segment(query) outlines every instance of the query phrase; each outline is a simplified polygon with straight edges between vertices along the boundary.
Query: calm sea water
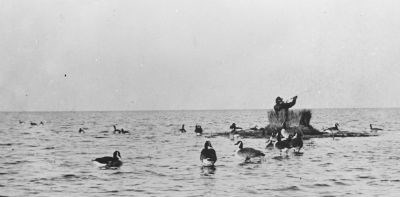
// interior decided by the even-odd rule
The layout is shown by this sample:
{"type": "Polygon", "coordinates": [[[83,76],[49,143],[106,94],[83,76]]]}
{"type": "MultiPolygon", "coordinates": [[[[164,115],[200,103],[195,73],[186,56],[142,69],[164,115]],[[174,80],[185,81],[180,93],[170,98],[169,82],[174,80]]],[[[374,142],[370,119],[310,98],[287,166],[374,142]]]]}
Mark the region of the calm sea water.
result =
{"type": "Polygon", "coordinates": [[[239,126],[246,128],[256,125],[264,127],[267,123],[267,110],[213,111],[170,111],[148,112],[42,112],[0,113],[0,196],[191,196],[372,196],[400,196],[400,109],[330,109],[328,110],[313,110],[312,125],[317,128],[333,126],[334,122],[339,122],[343,130],[354,131],[368,131],[370,123],[384,129],[378,137],[313,139],[305,141],[304,155],[300,156],[291,154],[287,157],[279,157],[278,150],[265,150],[265,139],[243,139],[244,146],[264,150],[266,158],[260,163],[241,164],[234,156],[235,147],[234,142],[224,137],[205,138],[211,133],[228,131],[229,125],[234,121],[239,126]],[[97,157],[110,156],[116,150],[120,150],[124,165],[118,170],[102,170],[93,165],[91,160],[97,157]],[[199,154],[206,140],[210,140],[217,152],[218,159],[216,169],[200,168],[199,154]],[[129,135],[113,134],[113,124],[131,131],[129,135]],[[193,132],[195,123],[202,125],[205,135],[198,138],[193,132]],[[31,127],[29,121],[39,122],[44,121],[45,125],[31,127]],[[187,133],[178,133],[182,123],[187,125],[187,133]],[[77,133],[80,127],[89,129],[83,134],[77,133]],[[19,120],[27,121],[20,125],[19,120]]]}

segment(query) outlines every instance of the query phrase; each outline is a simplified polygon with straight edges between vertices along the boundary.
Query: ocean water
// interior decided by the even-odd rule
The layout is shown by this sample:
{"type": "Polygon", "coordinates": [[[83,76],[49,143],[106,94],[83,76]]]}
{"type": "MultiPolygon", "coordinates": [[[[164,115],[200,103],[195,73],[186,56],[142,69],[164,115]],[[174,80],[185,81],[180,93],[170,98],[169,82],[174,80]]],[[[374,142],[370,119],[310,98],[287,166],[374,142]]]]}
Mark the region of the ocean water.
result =
{"type": "Polygon", "coordinates": [[[400,196],[400,109],[314,109],[311,123],[316,128],[329,127],[338,121],[344,131],[369,131],[369,123],[384,129],[379,136],[354,138],[326,138],[305,140],[304,155],[299,156],[291,154],[281,157],[278,150],[265,149],[265,139],[242,139],[245,147],[252,147],[264,151],[266,155],[262,161],[244,164],[233,155],[237,148],[231,140],[225,137],[206,138],[212,133],[226,132],[232,122],[244,128],[267,125],[267,110],[199,111],[106,112],[0,112],[0,196],[166,196],[361,196],[400,196]],[[210,140],[217,153],[218,159],[215,169],[200,167],[199,154],[206,140],[210,140]],[[96,157],[111,156],[116,149],[120,151],[124,165],[118,169],[99,169],[90,161],[96,157]],[[130,134],[113,134],[112,124],[130,131],[130,134]],[[195,124],[201,124],[205,132],[204,136],[196,136],[193,131],[195,124]],[[179,133],[180,124],[185,124],[187,133],[179,133]],[[39,122],[44,121],[44,125],[30,126],[29,121],[39,122]],[[79,128],[87,128],[86,133],[78,133],[79,128]],[[20,125],[19,120],[26,121],[20,125]]]}

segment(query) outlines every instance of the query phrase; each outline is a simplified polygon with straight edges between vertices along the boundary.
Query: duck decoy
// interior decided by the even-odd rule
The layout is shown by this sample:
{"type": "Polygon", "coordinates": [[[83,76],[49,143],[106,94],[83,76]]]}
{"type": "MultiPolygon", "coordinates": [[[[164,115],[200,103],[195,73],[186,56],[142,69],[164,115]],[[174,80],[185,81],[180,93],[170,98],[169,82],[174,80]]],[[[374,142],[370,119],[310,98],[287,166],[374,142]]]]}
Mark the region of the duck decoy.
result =
{"type": "Polygon", "coordinates": [[[300,150],[303,146],[303,135],[301,131],[298,131],[293,138],[290,143],[290,145],[291,147],[296,149],[297,147],[297,153],[300,153],[300,150]]]}
{"type": "Polygon", "coordinates": [[[182,128],[178,130],[182,133],[185,133],[186,131],[184,127],[186,125],[182,124],[182,128]]]}
{"type": "Polygon", "coordinates": [[[339,125],[340,127],[339,123],[335,123],[335,126],[333,127],[328,128],[324,129],[323,130],[323,131],[327,131],[330,132],[331,135],[334,140],[334,138],[336,133],[339,133],[340,131],[338,127],[339,125]]]}
{"type": "Polygon", "coordinates": [[[121,130],[117,129],[116,126],[117,125],[113,125],[114,131],[113,130],[114,135],[116,133],[121,133],[121,130]]]}
{"type": "Polygon", "coordinates": [[[197,136],[201,136],[203,131],[202,127],[200,125],[196,125],[195,127],[195,131],[193,132],[195,132],[197,136]]]}
{"type": "Polygon", "coordinates": [[[280,154],[282,154],[282,150],[285,150],[286,154],[287,155],[290,148],[292,148],[290,144],[290,143],[292,139],[293,138],[289,135],[287,139],[282,140],[282,136],[283,137],[281,132],[280,131],[276,133],[277,137],[277,140],[274,145],[274,147],[279,150],[280,150],[280,154]]]}
{"type": "Polygon", "coordinates": [[[372,127],[372,124],[370,124],[370,128],[371,132],[376,133],[381,130],[382,130],[384,129],[376,128],[372,127]]]}
{"type": "Polygon", "coordinates": [[[121,128],[120,133],[124,134],[128,134],[131,133],[127,130],[123,130],[125,129],[121,128]]]}
{"type": "Polygon", "coordinates": [[[80,127],[78,132],[81,133],[85,133],[84,129],[81,128],[80,127]]]}
{"type": "Polygon", "coordinates": [[[267,142],[266,140],[266,149],[269,148],[273,148],[274,146],[275,141],[274,140],[272,134],[271,136],[268,140],[267,142]]]}
{"type": "Polygon", "coordinates": [[[200,155],[200,161],[201,161],[203,166],[214,166],[214,164],[217,160],[216,152],[215,151],[212,146],[210,141],[206,141],[200,155]]]}
{"type": "Polygon", "coordinates": [[[113,154],[113,157],[110,157],[108,156],[94,159],[93,161],[96,165],[107,168],[115,167],[119,167],[122,166],[121,155],[119,151],[115,151],[113,154]]]}
{"type": "Polygon", "coordinates": [[[242,141],[238,141],[235,145],[239,145],[238,148],[237,152],[236,150],[236,155],[237,157],[245,160],[245,162],[251,161],[250,160],[250,159],[255,158],[266,156],[265,155],[262,151],[251,148],[245,147],[247,148],[243,148],[243,143],[242,141]]]}

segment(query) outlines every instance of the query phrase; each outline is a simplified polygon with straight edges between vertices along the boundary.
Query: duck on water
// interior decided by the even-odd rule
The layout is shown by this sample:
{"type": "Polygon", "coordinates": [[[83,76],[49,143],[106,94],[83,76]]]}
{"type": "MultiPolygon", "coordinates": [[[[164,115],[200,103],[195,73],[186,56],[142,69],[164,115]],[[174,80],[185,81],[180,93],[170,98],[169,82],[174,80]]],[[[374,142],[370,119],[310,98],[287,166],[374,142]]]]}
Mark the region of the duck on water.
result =
{"type": "Polygon", "coordinates": [[[182,128],[179,130],[181,133],[185,133],[186,131],[184,127],[186,125],[182,124],[182,128]]]}
{"type": "Polygon", "coordinates": [[[81,133],[85,133],[84,129],[83,128],[79,128],[79,131],[77,132],[81,133]]]}
{"type": "Polygon", "coordinates": [[[375,128],[371,125],[373,124],[370,124],[370,128],[371,132],[376,133],[378,131],[380,131],[384,129],[376,128],[375,128]]]}
{"type": "Polygon", "coordinates": [[[195,127],[195,131],[193,132],[195,132],[197,136],[201,136],[203,131],[202,127],[200,125],[196,125],[195,127]]]}
{"type": "Polygon", "coordinates": [[[116,134],[117,133],[122,134],[120,133],[124,134],[128,134],[129,132],[129,131],[122,129],[124,128],[118,129],[117,130],[116,125],[113,125],[114,130],[113,133],[116,134]]]}
{"type": "MultiPolygon", "coordinates": [[[[340,127],[339,123],[335,123],[335,126],[334,127],[330,127],[330,128],[323,129],[323,131],[326,131],[330,133],[333,139],[334,139],[336,133],[337,133],[341,132],[338,127],[339,125],[340,127]]],[[[342,134],[343,136],[343,133],[342,134]]]]}
{"type": "Polygon", "coordinates": [[[236,152],[236,156],[241,159],[243,159],[246,161],[244,162],[248,162],[253,158],[260,158],[265,156],[265,155],[262,151],[247,147],[245,148],[243,148],[243,143],[242,141],[238,141],[235,145],[239,145],[238,148],[238,150],[236,152]]]}
{"type": "Polygon", "coordinates": [[[113,153],[113,157],[108,156],[97,158],[93,160],[92,160],[95,164],[96,165],[100,167],[109,168],[118,168],[118,167],[122,166],[121,155],[119,151],[116,151],[113,153]]]}
{"type": "Polygon", "coordinates": [[[200,155],[200,161],[201,161],[203,166],[205,167],[209,167],[214,166],[214,164],[217,160],[216,152],[215,151],[212,146],[210,141],[206,141],[200,155]]]}
{"type": "Polygon", "coordinates": [[[290,143],[290,147],[294,148],[295,149],[297,148],[297,152],[295,151],[295,153],[300,154],[301,154],[300,151],[303,146],[303,133],[300,131],[298,131],[293,138],[290,143]]]}
{"type": "MultiPolygon", "coordinates": [[[[280,151],[280,154],[282,154],[282,150],[284,150],[286,152],[286,156],[287,155],[290,148],[291,148],[291,144],[292,138],[290,135],[286,138],[282,139],[283,137],[282,132],[280,131],[276,133],[276,135],[277,141],[275,142],[274,147],[280,151]]],[[[283,128],[282,130],[284,130],[283,128]]]]}

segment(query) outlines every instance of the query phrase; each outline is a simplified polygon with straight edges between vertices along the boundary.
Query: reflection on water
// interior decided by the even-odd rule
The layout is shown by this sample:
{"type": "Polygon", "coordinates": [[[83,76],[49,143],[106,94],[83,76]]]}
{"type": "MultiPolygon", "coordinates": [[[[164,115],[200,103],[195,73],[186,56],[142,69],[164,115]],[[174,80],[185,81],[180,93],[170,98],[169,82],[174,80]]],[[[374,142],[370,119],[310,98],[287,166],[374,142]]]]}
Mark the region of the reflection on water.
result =
{"type": "Polygon", "coordinates": [[[216,169],[216,167],[214,166],[202,166],[201,169],[201,174],[205,176],[213,175],[215,173],[216,169]]]}
{"type": "Polygon", "coordinates": [[[65,112],[33,113],[0,113],[0,187],[1,195],[18,196],[104,196],[109,195],[120,196],[248,196],[380,196],[389,194],[394,195],[400,192],[400,169],[398,165],[400,158],[397,151],[400,147],[399,129],[400,109],[334,109],[332,110],[314,110],[312,124],[315,128],[329,127],[338,121],[344,130],[361,132],[369,130],[369,123],[384,129],[379,136],[364,138],[330,138],[305,140],[303,154],[281,154],[275,149],[265,149],[265,139],[240,139],[249,147],[261,150],[267,155],[262,160],[245,163],[235,158],[236,142],[224,137],[207,138],[211,133],[226,132],[232,122],[236,122],[239,126],[247,128],[257,125],[266,125],[267,114],[264,110],[242,111],[173,111],[151,112],[65,112]],[[102,170],[92,164],[91,159],[112,154],[116,150],[120,150],[124,164],[120,169],[102,170]],[[210,140],[217,153],[218,159],[215,167],[202,167],[198,156],[206,140],[210,140]],[[113,124],[132,132],[126,135],[113,134],[113,124]],[[204,136],[194,136],[194,124],[201,124],[205,132],[204,136]],[[37,122],[44,121],[45,125],[31,126],[30,121],[37,122]],[[186,125],[186,133],[179,133],[182,124],[186,125]],[[84,133],[78,133],[79,128],[87,128],[84,133]],[[19,120],[26,121],[20,125],[19,120]]]}

